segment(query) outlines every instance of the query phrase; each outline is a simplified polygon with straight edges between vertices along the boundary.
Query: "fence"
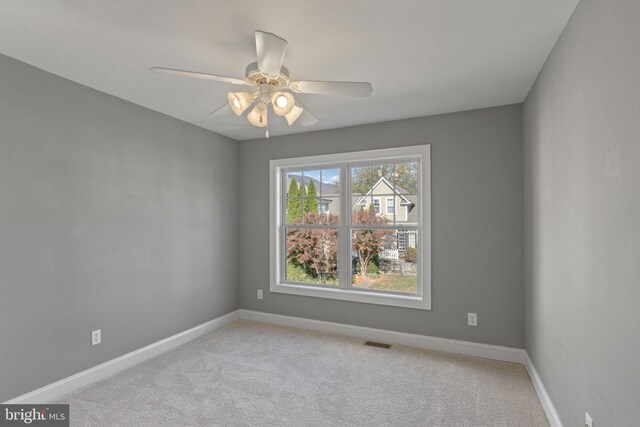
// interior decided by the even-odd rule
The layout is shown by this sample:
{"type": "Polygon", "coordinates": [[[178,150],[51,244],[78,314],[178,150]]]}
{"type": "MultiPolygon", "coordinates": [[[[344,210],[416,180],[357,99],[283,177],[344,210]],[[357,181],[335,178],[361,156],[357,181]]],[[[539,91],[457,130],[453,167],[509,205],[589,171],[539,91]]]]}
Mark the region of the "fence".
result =
{"type": "Polygon", "coordinates": [[[398,260],[399,258],[399,251],[396,249],[385,249],[383,250],[378,252],[378,255],[380,259],[391,260],[398,260]]]}

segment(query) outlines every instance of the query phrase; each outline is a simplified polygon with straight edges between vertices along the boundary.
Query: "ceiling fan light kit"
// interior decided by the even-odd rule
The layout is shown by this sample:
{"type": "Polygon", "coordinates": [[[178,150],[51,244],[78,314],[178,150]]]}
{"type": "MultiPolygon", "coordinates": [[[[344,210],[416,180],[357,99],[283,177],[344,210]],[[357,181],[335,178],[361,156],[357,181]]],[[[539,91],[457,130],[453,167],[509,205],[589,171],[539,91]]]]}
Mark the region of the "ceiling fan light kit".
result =
{"type": "Polygon", "coordinates": [[[275,114],[279,116],[285,116],[294,108],[295,102],[293,95],[287,92],[278,91],[273,93],[271,100],[273,109],[275,114]]]}
{"type": "Polygon", "coordinates": [[[238,116],[241,116],[244,111],[252,104],[255,98],[255,94],[247,92],[229,92],[227,97],[229,105],[234,113],[238,116]]]}
{"type": "Polygon", "coordinates": [[[263,127],[267,126],[267,122],[268,118],[267,117],[268,112],[266,104],[262,102],[258,102],[252,110],[247,116],[247,120],[253,125],[257,127],[263,127]]]}
{"type": "MultiPolygon", "coordinates": [[[[255,31],[255,38],[257,57],[258,61],[250,64],[246,67],[245,79],[236,78],[198,72],[160,67],[153,67],[149,69],[157,73],[217,81],[232,84],[249,86],[254,88],[254,92],[229,92],[227,96],[228,107],[239,117],[255,103],[254,107],[247,115],[247,119],[252,125],[262,128],[268,126],[268,108],[269,104],[277,116],[284,117],[289,126],[296,122],[303,126],[309,126],[317,123],[318,119],[314,116],[297,101],[291,92],[299,93],[369,97],[373,91],[371,84],[367,82],[300,81],[291,81],[288,69],[282,65],[286,51],[287,41],[271,33],[260,31],[255,31]]],[[[220,107],[217,111],[224,110],[220,107]]]]}

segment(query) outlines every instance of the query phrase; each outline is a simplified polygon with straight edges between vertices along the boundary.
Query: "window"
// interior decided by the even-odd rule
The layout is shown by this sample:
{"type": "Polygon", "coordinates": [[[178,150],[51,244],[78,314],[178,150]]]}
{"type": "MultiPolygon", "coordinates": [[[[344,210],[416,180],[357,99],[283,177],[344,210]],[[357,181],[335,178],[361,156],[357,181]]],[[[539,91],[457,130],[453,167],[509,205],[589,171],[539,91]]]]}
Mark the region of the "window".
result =
{"type": "Polygon", "coordinates": [[[399,250],[403,250],[405,249],[406,233],[399,233],[398,236],[398,248],[399,250]]]}
{"type": "Polygon", "coordinates": [[[373,198],[373,209],[376,214],[380,214],[381,213],[380,204],[381,201],[380,198],[373,198]]]}
{"type": "Polygon", "coordinates": [[[271,291],[276,292],[425,309],[430,309],[430,153],[428,145],[291,159],[272,160],[270,164],[271,204],[271,291]],[[403,208],[396,211],[396,202],[403,208]]]}
{"type": "Polygon", "coordinates": [[[394,215],[395,213],[395,205],[394,200],[395,202],[395,197],[387,197],[386,200],[386,211],[387,215],[394,215]]]}

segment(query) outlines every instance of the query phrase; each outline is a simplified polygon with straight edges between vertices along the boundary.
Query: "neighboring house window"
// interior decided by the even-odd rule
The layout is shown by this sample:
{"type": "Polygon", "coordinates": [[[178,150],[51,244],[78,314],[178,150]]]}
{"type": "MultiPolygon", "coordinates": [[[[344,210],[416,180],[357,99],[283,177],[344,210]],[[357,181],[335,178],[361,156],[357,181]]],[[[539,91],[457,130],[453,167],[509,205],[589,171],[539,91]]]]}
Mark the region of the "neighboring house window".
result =
{"type": "Polygon", "coordinates": [[[271,291],[284,293],[398,306],[427,309],[431,308],[430,277],[430,153],[428,145],[299,158],[274,160],[270,161],[271,205],[271,291]],[[396,202],[408,212],[400,216],[396,215],[396,202]]]}
{"type": "Polygon", "coordinates": [[[411,248],[416,248],[416,234],[414,233],[409,233],[408,236],[408,247],[411,248]]]}
{"type": "Polygon", "coordinates": [[[402,233],[398,233],[398,249],[401,250],[405,250],[406,246],[406,233],[400,232],[402,233]]]}
{"type": "Polygon", "coordinates": [[[393,215],[395,212],[395,205],[394,203],[395,197],[387,197],[386,200],[386,211],[387,215],[393,215]]]}
{"type": "Polygon", "coordinates": [[[380,198],[373,198],[373,207],[374,211],[376,214],[380,214],[381,212],[381,208],[380,204],[381,200],[380,198]]]}

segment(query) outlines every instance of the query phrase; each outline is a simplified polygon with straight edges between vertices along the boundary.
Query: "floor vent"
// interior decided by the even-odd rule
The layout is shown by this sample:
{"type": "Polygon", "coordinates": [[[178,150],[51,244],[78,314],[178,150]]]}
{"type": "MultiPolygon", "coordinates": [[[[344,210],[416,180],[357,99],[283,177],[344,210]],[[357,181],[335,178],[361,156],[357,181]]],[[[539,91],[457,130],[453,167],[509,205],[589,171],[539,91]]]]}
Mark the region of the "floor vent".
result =
{"type": "Polygon", "coordinates": [[[366,340],[365,345],[368,346],[387,349],[391,348],[391,346],[390,344],[380,343],[371,341],[367,341],[366,340]]]}

